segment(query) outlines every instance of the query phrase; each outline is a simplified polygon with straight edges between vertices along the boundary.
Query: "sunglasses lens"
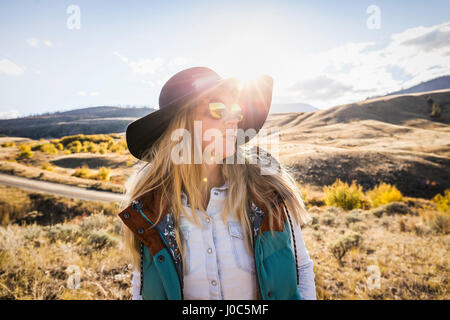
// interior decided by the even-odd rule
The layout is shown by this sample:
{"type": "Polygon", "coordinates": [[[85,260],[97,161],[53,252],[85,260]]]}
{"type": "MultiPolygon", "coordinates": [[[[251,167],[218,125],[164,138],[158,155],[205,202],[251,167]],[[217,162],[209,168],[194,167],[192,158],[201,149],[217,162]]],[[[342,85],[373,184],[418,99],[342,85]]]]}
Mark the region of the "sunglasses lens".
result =
{"type": "Polygon", "coordinates": [[[224,104],[220,102],[213,102],[209,103],[209,108],[211,116],[216,119],[221,119],[224,115],[225,110],[226,108],[225,104],[224,104]]]}
{"type": "MultiPolygon", "coordinates": [[[[222,119],[225,115],[225,114],[227,107],[224,103],[220,102],[210,102],[209,105],[209,110],[212,117],[216,119],[222,119]]],[[[241,107],[237,104],[232,104],[230,108],[231,109],[230,111],[233,115],[238,117],[238,118],[240,122],[243,118],[243,113],[241,107]]]]}

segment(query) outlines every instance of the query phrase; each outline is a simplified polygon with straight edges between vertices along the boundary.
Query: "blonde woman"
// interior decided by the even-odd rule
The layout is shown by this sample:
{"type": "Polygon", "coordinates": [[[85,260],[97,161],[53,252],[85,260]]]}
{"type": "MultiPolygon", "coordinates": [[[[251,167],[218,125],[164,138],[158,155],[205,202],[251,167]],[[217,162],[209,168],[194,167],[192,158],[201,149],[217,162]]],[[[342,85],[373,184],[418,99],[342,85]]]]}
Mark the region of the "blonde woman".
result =
{"type": "Polygon", "coordinates": [[[249,148],[247,142],[259,132],[268,115],[272,97],[273,80],[265,74],[246,84],[235,78],[223,78],[207,67],[195,67],[178,72],[167,81],[161,91],[159,101],[160,109],[131,123],[127,128],[126,137],[129,150],[143,165],[128,182],[127,193],[119,215],[124,224],[124,242],[134,268],[132,284],[133,299],[279,299],[283,300],[316,299],[313,265],[305,246],[300,227],[309,217],[293,178],[275,159],[258,148],[249,148]],[[263,171],[267,162],[277,170],[263,171]]]}

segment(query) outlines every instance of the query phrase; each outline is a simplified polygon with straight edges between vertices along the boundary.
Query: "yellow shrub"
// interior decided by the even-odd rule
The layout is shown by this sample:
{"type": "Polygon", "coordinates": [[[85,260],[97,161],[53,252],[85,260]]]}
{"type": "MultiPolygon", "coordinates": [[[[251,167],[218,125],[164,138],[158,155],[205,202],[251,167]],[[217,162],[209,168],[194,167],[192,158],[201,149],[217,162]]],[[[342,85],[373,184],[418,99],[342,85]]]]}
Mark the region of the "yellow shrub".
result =
{"type": "Polygon", "coordinates": [[[88,142],[87,148],[87,152],[94,153],[96,153],[98,150],[98,145],[94,143],[90,142],[89,144],[88,142]]]}
{"type": "Polygon", "coordinates": [[[63,150],[64,148],[63,144],[62,143],[58,143],[55,145],[58,150],[63,150]]]}
{"type": "Polygon", "coordinates": [[[74,176],[82,178],[88,178],[92,177],[92,173],[88,166],[87,165],[83,165],[83,166],[76,169],[72,176],[74,176]]]}
{"type": "Polygon", "coordinates": [[[2,145],[2,147],[14,147],[15,145],[15,143],[13,142],[4,142],[2,145]]]}
{"type": "Polygon", "coordinates": [[[68,144],[67,149],[68,147],[68,151],[69,149],[71,153],[77,153],[81,152],[82,146],[81,142],[77,140],[75,140],[68,144]]]}
{"type": "Polygon", "coordinates": [[[50,154],[57,154],[58,152],[54,144],[49,143],[45,143],[41,145],[40,148],[41,151],[50,154]]]}
{"type": "Polygon", "coordinates": [[[442,194],[437,194],[432,200],[436,205],[437,209],[444,212],[450,210],[450,189],[446,189],[444,192],[444,196],[440,195],[442,194]]]}
{"type": "Polygon", "coordinates": [[[109,181],[110,179],[110,175],[111,171],[110,168],[102,167],[101,167],[98,172],[97,175],[98,179],[105,181],[109,181]]]}
{"type": "Polygon", "coordinates": [[[385,204],[396,201],[403,201],[403,195],[396,187],[386,183],[382,182],[371,190],[366,192],[366,196],[370,202],[372,207],[376,207],[385,204]]]}
{"type": "Polygon", "coordinates": [[[54,166],[52,164],[48,163],[44,163],[41,165],[41,169],[49,171],[54,171],[54,166]]]}
{"type": "Polygon", "coordinates": [[[31,147],[27,144],[21,144],[19,147],[20,152],[18,156],[18,157],[23,159],[26,158],[32,158],[34,154],[31,150],[31,147]]]}
{"type": "Polygon", "coordinates": [[[365,204],[364,195],[361,186],[356,184],[354,179],[351,186],[350,186],[339,179],[338,178],[333,185],[324,187],[325,199],[326,205],[331,206],[335,206],[340,207],[346,210],[351,210],[357,208],[364,208],[365,204]]]}

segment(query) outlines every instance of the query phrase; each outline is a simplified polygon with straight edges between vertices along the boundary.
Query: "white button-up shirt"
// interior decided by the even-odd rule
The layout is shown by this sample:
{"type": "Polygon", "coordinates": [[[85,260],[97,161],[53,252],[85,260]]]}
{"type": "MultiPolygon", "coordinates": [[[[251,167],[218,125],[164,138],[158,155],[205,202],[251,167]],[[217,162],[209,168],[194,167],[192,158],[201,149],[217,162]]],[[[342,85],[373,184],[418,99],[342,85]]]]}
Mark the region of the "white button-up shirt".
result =
{"type": "MultiPolygon", "coordinates": [[[[227,184],[212,188],[209,202],[206,211],[210,217],[199,219],[205,229],[201,228],[187,220],[184,215],[180,215],[180,230],[184,238],[185,262],[187,269],[184,275],[184,285],[183,292],[185,300],[255,300],[257,296],[257,280],[254,257],[246,250],[241,223],[230,214],[227,218],[227,225],[223,224],[220,213],[227,195],[227,184]]],[[[291,217],[296,244],[299,279],[298,289],[302,299],[316,299],[316,293],[313,268],[313,262],[310,258],[303,239],[300,226],[291,217]]],[[[132,282],[133,299],[139,300],[143,298],[139,295],[140,284],[140,274],[139,270],[134,270],[132,282]]],[[[187,213],[192,217],[192,212],[188,204],[186,195],[182,193],[182,204],[187,213]]],[[[292,238],[291,240],[292,248],[294,248],[292,238]]],[[[203,217],[199,213],[196,217],[203,217]]]]}

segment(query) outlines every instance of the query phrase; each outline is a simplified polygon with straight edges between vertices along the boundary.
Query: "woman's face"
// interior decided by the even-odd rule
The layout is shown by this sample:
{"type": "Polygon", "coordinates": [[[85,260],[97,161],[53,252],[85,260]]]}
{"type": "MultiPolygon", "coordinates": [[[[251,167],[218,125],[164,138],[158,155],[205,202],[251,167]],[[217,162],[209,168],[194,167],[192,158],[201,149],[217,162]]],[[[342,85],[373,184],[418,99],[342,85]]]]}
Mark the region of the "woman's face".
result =
{"type": "Polygon", "coordinates": [[[196,109],[196,113],[195,120],[201,121],[202,127],[202,145],[203,161],[205,161],[204,157],[212,154],[215,161],[224,159],[232,155],[237,151],[235,146],[238,124],[240,120],[239,116],[227,110],[225,113],[223,118],[219,119],[214,118],[210,113],[209,104],[211,102],[223,102],[228,108],[233,104],[238,103],[235,91],[227,90],[221,90],[209,94],[202,99],[196,109]],[[222,151],[221,153],[214,147],[218,146],[222,145],[222,151]],[[216,138],[220,139],[222,142],[217,143],[216,138]],[[215,150],[212,152],[208,151],[215,150]]]}

